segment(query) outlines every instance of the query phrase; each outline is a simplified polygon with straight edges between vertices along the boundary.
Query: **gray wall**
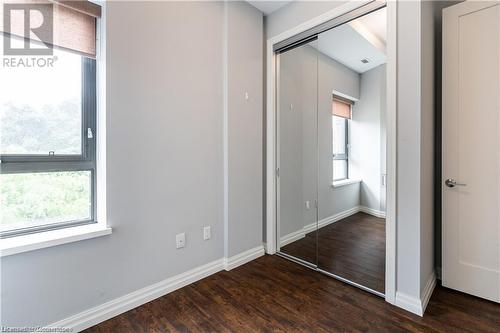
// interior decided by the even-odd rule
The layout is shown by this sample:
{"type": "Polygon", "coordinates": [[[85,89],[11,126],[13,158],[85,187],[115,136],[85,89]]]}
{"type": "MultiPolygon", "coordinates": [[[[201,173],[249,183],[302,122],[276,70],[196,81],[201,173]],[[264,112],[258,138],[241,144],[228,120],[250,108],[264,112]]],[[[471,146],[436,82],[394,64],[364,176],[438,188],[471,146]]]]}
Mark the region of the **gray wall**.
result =
{"type": "Polygon", "coordinates": [[[263,154],[261,142],[263,133],[262,125],[263,121],[262,105],[263,101],[263,17],[262,13],[252,6],[245,2],[228,2],[228,38],[227,42],[228,62],[228,158],[229,165],[228,232],[228,255],[232,256],[254,247],[262,243],[262,221],[263,217],[262,206],[263,197],[262,176],[263,172],[262,167],[263,154]],[[245,93],[248,93],[248,100],[245,99],[245,93]]]}
{"type": "Polygon", "coordinates": [[[434,11],[438,11],[435,3],[424,1],[421,4],[422,17],[421,30],[421,60],[422,64],[421,81],[421,133],[421,156],[420,160],[421,184],[420,200],[421,204],[421,231],[420,256],[421,260],[420,281],[420,290],[424,289],[428,278],[435,271],[434,256],[434,187],[434,142],[435,138],[434,127],[435,99],[434,101],[434,75],[436,67],[434,63],[435,32],[434,19],[434,11]]]}
{"type": "MultiPolygon", "coordinates": [[[[398,85],[399,92],[398,96],[402,95],[406,98],[399,98],[399,116],[398,125],[402,125],[399,130],[402,143],[398,148],[400,155],[398,163],[407,158],[404,164],[398,166],[398,172],[403,172],[398,183],[398,189],[406,188],[405,192],[404,204],[398,207],[401,211],[410,206],[412,210],[403,211],[407,220],[418,218],[419,223],[411,228],[407,225],[401,226],[406,241],[415,241],[411,234],[417,231],[420,236],[417,253],[411,251],[411,256],[418,259],[418,265],[403,273],[419,273],[419,283],[411,285],[412,290],[418,289],[421,295],[429,277],[434,273],[436,255],[440,266],[441,241],[440,226],[441,209],[440,204],[440,191],[436,190],[440,183],[440,148],[441,116],[440,97],[441,83],[440,79],[441,65],[440,55],[441,43],[441,23],[442,9],[455,4],[455,1],[422,1],[418,2],[399,3],[398,40],[402,54],[397,57],[401,60],[398,65],[400,81],[398,85]],[[402,131],[418,132],[418,136],[413,135],[411,142],[407,134],[402,131]],[[418,118],[409,116],[411,110],[418,111],[418,118]],[[414,149],[418,154],[411,155],[407,149],[414,149]],[[419,205],[419,210],[414,210],[416,201],[419,205]],[[416,177],[412,180],[408,179],[404,180],[403,177],[416,177]],[[436,199],[438,210],[434,211],[436,199]],[[408,25],[414,26],[412,30],[408,25]],[[416,200],[412,205],[411,200],[416,200]],[[438,160],[435,165],[436,156],[438,160]],[[415,190],[410,190],[415,186],[415,190]]],[[[402,258],[397,262],[407,268],[406,264],[402,258]]],[[[398,250],[405,246],[399,245],[398,250]]]]}
{"type": "MultiPolygon", "coordinates": [[[[224,8],[221,2],[107,2],[107,216],[114,233],[107,236],[15,255],[2,258],[1,284],[2,326],[32,326],[49,324],[198,266],[223,257],[223,95],[224,8]],[[186,248],[179,250],[175,249],[175,234],[186,231],[186,248]],[[202,225],[212,225],[212,239],[206,242],[202,239],[202,225]]],[[[229,9],[241,22],[232,25],[230,47],[256,48],[255,52],[246,56],[255,72],[249,72],[246,66],[233,59],[230,63],[230,82],[235,85],[228,95],[230,106],[230,132],[230,175],[238,178],[230,178],[230,230],[243,230],[230,234],[231,254],[261,244],[261,167],[262,67],[257,57],[263,42],[258,38],[261,16],[252,9],[238,7],[229,9]],[[245,165],[237,163],[238,152],[243,150],[250,155],[245,165]],[[249,91],[250,102],[242,106],[241,91],[249,91]],[[246,38],[246,46],[234,41],[239,38],[246,38]],[[252,178],[252,184],[247,180],[237,183],[242,176],[252,178]],[[241,76],[248,78],[242,83],[241,76]],[[240,136],[234,132],[244,131],[240,136]]],[[[234,49],[230,57],[239,55],[234,49]]]]}
{"type": "Polygon", "coordinates": [[[419,1],[398,2],[398,61],[397,146],[397,187],[398,191],[397,200],[397,291],[416,298],[420,298],[420,217],[421,213],[420,206],[420,178],[421,98],[420,90],[421,74],[420,49],[421,44],[420,36],[421,18],[419,1]]]}
{"type": "Polygon", "coordinates": [[[381,101],[380,99],[381,106],[380,131],[381,140],[380,138],[381,167],[381,172],[384,178],[384,182],[380,189],[380,210],[386,213],[387,199],[386,201],[387,193],[386,183],[387,169],[387,126],[387,82],[386,71],[382,77],[380,84],[381,88],[381,101]]]}
{"type": "Polygon", "coordinates": [[[279,157],[280,177],[279,181],[280,191],[280,237],[302,229],[304,225],[315,222],[317,218],[313,204],[317,194],[317,166],[316,149],[317,117],[317,61],[316,50],[309,46],[303,46],[286,52],[280,55],[279,100],[279,157]],[[305,204],[306,200],[311,203],[310,209],[306,210],[305,204]]]}
{"type": "Polygon", "coordinates": [[[382,65],[361,74],[361,85],[360,100],[353,106],[350,136],[351,147],[349,160],[352,172],[352,177],[362,179],[360,186],[360,205],[380,211],[383,210],[382,205],[382,186],[381,182],[382,168],[382,159],[386,159],[382,154],[382,115],[385,111],[384,97],[386,90],[385,85],[386,66],[382,65]]]}

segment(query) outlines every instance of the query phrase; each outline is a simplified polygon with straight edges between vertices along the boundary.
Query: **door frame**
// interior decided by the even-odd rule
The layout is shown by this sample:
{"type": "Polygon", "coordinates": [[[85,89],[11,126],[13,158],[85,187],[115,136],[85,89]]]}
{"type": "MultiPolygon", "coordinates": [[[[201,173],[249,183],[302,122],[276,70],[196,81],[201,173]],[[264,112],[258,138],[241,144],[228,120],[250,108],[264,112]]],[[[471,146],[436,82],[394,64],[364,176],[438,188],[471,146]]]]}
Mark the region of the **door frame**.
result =
{"type": "MultiPolygon", "coordinates": [[[[273,50],[273,46],[280,42],[365,5],[373,1],[352,1],[348,2],[279,34],[267,40],[266,59],[266,91],[267,95],[266,102],[266,231],[266,253],[275,255],[277,240],[277,203],[278,193],[276,185],[277,151],[276,145],[277,141],[277,100],[276,96],[277,72],[278,68],[276,62],[277,57],[273,50]]],[[[396,174],[397,149],[396,151],[397,118],[397,1],[387,1],[387,62],[386,66],[387,70],[386,78],[387,90],[387,110],[386,125],[387,131],[386,154],[386,260],[385,293],[385,300],[394,305],[396,297],[396,174]]]]}

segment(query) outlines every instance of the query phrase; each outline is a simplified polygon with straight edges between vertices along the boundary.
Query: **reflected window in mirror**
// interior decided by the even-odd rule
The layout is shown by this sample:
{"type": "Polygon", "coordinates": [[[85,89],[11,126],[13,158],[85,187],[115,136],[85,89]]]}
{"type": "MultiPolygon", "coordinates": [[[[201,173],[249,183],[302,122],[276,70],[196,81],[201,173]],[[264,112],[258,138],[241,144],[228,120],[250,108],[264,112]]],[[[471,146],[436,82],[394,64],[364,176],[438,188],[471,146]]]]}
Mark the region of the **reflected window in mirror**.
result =
{"type": "Polygon", "coordinates": [[[349,178],[349,151],[348,147],[349,143],[348,141],[349,135],[349,122],[351,118],[352,110],[352,102],[346,99],[338,97],[334,95],[332,101],[332,148],[333,166],[332,170],[333,176],[333,182],[337,181],[344,180],[349,178]]]}

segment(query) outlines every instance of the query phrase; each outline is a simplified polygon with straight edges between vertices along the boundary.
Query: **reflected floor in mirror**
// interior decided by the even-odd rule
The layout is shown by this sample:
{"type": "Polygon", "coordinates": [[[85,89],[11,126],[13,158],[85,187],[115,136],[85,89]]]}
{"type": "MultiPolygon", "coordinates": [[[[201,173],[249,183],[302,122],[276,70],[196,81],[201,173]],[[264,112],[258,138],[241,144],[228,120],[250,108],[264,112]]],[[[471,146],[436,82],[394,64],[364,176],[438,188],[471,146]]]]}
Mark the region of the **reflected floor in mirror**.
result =
{"type": "MultiPolygon", "coordinates": [[[[362,212],[360,212],[318,229],[318,268],[382,293],[385,293],[385,220],[362,212]]],[[[315,256],[316,246],[316,236],[314,231],[302,238],[281,248],[281,252],[300,258],[315,256]]]]}

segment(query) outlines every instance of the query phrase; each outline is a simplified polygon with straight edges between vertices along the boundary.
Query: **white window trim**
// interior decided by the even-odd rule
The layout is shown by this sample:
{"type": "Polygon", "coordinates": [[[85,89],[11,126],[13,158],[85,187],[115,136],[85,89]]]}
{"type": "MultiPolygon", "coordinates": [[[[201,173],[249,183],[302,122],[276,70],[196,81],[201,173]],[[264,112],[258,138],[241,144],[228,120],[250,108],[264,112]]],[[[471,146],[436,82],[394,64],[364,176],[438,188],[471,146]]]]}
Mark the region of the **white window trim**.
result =
{"type": "Polygon", "coordinates": [[[54,246],[107,235],[112,233],[112,229],[100,223],[95,224],[79,226],[41,232],[2,239],[0,245],[0,257],[3,257],[16,254],[54,246]]]}
{"type": "Polygon", "coordinates": [[[106,19],[106,11],[107,9],[105,1],[92,1],[101,6],[101,18],[97,20],[96,29],[96,102],[97,106],[96,115],[96,130],[98,134],[96,145],[96,165],[97,175],[96,184],[97,188],[96,193],[96,200],[97,210],[96,214],[97,224],[103,229],[107,227],[107,210],[106,169],[106,100],[106,19]]]}
{"type": "Polygon", "coordinates": [[[333,181],[332,186],[333,188],[337,188],[345,186],[362,182],[362,180],[360,179],[342,179],[344,180],[333,181]]]}

